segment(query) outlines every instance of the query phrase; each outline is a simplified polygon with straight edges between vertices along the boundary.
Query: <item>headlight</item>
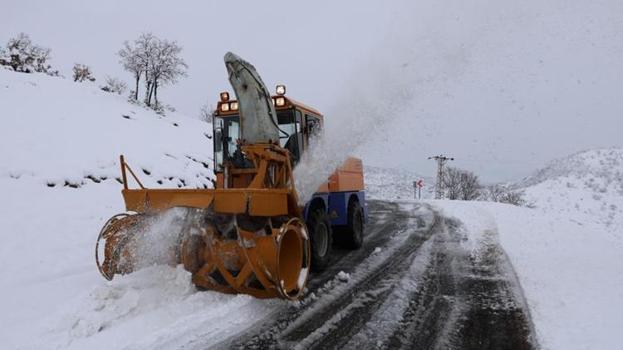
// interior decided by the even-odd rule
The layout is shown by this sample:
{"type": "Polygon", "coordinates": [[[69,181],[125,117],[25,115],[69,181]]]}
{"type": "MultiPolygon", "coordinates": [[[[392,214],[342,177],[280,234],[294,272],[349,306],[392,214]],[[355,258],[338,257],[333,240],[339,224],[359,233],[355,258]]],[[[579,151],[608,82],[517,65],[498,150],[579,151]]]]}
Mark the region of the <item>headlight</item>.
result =
{"type": "Polygon", "coordinates": [[[231,106],[229,106],[232,111],[237,111],[239,107],[238,102],[232,102],[228,104],[231,106]]]}
{"type": "Polygon", "coordinates": [[[230,108],[229,103],[222,103],[221,106],[221,110],[222,112],[226,112],[230,110],[230,108]]]}
{"type": "Polygon", "coordinates": [[[286,89],[285,85],[277,85],[276,88],[276,94],[281,96],[286,94],[286,89]]]}
{"type": "Polygon", "coordinates": [[[285,106],[285,98],[283,97],[277,97],[275,100],[276,107],[277,106],[285,106]]]}
{"type": "Polygon", "coordinates": [[[225,102],[229,100],[229,93],[227,92],[221,92],[220,95],[220,100],[223,102],[225,102]]]}

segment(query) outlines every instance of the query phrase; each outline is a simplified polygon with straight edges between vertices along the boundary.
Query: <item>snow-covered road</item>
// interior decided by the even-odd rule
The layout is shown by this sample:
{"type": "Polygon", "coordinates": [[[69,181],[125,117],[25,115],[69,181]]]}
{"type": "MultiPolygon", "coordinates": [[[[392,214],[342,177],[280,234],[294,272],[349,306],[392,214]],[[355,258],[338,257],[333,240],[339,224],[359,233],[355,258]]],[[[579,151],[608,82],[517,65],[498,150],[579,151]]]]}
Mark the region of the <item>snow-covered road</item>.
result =
{"type": "Polygon", "coordinates": [[[483,240],[474,246],[459,221],[441,216],[430,205],[413,202],[393,203],[387,202],[371,202],[371,222],[363,251],[338,253],[330,271],[313,277],[308,295],[299,304],[283,306],[263,319],[254,327],[219,344],[219,348],[348,348],[455,348],[459,349],[508,348],[527,349],[536,347],[537,343],[524,299],[516,276],[504,252],[494,238],[483,240]]]}

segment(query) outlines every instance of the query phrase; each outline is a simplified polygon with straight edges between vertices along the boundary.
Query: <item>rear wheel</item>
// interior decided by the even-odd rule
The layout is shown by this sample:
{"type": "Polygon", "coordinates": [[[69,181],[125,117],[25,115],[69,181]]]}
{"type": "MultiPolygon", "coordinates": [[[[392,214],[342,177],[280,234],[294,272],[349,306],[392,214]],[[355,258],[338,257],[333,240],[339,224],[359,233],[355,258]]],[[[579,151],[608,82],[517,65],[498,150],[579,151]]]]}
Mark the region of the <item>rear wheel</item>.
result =
{"type": "Polygon", "coordinates": [[[361,247],[363,243],[364,221],[364,216],[363,209],[358,201],[353,200],[349,202],[348,211],[347,225],[343,233],[343,245],[348,248],[353,249],[357,249],[361,247]]]}
{"type": "Polygon", "coordinates": [[[307,227],[310,235],[312,256],[311,263],[311,269],[314,271],[323,271],[328,266],[330,254],[332,249],[332,236],[331,227],[327,216],[322,209],[318,208],[312,211],[307,222],[307,227]]]}

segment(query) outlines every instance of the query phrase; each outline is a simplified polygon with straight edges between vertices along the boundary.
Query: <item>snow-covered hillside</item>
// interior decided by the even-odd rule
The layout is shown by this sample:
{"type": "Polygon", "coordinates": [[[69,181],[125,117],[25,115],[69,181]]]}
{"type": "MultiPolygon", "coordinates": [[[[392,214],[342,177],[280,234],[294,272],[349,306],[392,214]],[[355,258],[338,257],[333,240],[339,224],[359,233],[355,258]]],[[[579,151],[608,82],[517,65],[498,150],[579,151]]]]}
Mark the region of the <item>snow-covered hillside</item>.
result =
{"type": "Polygon", "coordinates": [[[2,126],[0,130],[0,150],[2,154],[0,165],[0,178],[31,179],[43,186],[67,186],[78,187],[91,183],[103,181],[112,181],[120,176],[118,156],[123,153],[128,161],[147,186],[181,186],[198,187],[211,186],[212,160],[211,126],[203,122],[174,113],[169,113],[164,117],[142,107],[129,104],[123,97],[101,91],[95,83],[76,83],[70,80],[39,74],[22,74],[0,69],[0,111],[2,115],[2,126]]]}
{"type": "Polygon", "coordinates": [[[527,200],[535,205],[537,209],[549,214],[567,218],[578,225],[584,226],[618,242],[623,241],[623,148],[610,148],[585,151],[553,161],[546,167],[520,182],[517,186],[525,190],[527,200]]]}

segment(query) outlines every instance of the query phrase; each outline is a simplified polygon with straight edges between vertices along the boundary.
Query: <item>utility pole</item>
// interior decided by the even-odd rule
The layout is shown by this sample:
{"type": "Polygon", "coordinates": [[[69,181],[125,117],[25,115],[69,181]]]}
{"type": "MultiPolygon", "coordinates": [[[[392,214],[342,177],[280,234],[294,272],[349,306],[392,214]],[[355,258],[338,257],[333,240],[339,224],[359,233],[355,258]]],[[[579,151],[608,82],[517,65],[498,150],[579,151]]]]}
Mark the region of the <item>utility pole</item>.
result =
{"type": "Polygon", "coordinates": [[[453,161],[454,158],[443,156],[445,155],[434,156],[428,157],[429,161],[431,159],[437,161],[437,178],[435,192],[435,199],[440,199],[443,195],[443,186],[444,170],[444,166],[447,161],[453,161]]]}

